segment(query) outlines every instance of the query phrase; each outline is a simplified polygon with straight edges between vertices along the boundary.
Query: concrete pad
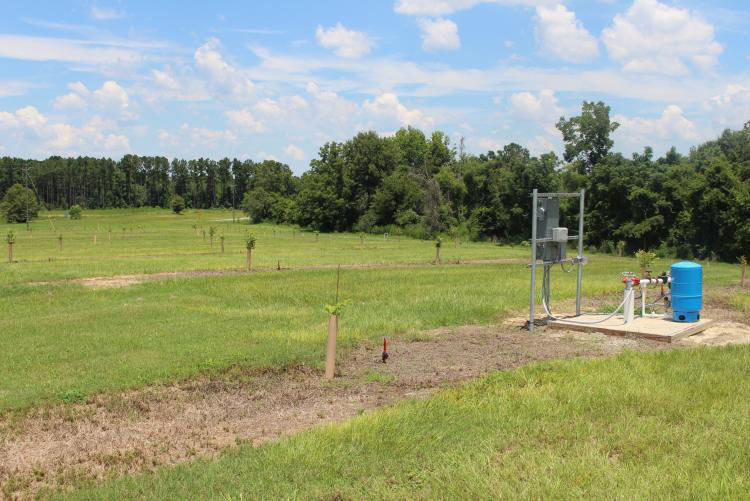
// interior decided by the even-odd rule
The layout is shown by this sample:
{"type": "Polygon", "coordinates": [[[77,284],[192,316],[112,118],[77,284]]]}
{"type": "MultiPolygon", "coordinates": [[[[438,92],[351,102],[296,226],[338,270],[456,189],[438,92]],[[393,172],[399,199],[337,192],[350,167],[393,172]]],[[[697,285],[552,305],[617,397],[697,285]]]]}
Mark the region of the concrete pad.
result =
{"type": "Polygon", "coordinates": [[[671,343],[706,330],[714,321],[709,319],[702,319],[695,323],[681,323],[672,321],[670,317],[636,317],[630,324],[625,324],[622,316],[616,316],[602,322],[608,315],[587,315],[577,318],[572,318],[568,320],[553,320],[548,323],[549,327],[555,329],[572,330],[586,332],[598,332],[610,335],[623,336],[633,336],[671,343]],[[589,322],[590,324],[575,323],[574,321],[589,322]]]}

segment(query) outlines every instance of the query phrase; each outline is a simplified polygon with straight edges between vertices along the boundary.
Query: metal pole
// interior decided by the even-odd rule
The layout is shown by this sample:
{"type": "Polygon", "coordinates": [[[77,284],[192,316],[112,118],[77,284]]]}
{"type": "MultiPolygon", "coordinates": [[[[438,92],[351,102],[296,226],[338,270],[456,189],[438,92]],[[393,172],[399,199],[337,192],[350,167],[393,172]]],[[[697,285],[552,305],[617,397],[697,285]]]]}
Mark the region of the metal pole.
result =
{"type": "MultiPolygon", "coordinates": [[[[29,231],[29,203],[28,196],[26,196],[26,222],[25,220],[26,226],[26,230],[29,231]]],[[[27,190],[28,188],[29,176],[28,169],[28,165],[26,165],[25,172],[25,184],[27,190]]]]}
{"type": "Polygon", "coordinates": [[[537,259],[536,254],[537,212],[538,194],[538,190],[534,188],[532,195],[532,225],[531,248],[531,277],[530,300],[530,306],[529,331],[533,331],[534,327],[535,313],[535,294],[536,272],[536,263],[537,259]]]}
{"type": "Polygon", "coordinates": [[[576,301],[576,315],[581,315],[581,289],[583,265],[581,261],[583,256],[584,217],[585,189],[581,189],[580,196],[579,220],[578,243],[578,261],[577,278],[576,301]]]}

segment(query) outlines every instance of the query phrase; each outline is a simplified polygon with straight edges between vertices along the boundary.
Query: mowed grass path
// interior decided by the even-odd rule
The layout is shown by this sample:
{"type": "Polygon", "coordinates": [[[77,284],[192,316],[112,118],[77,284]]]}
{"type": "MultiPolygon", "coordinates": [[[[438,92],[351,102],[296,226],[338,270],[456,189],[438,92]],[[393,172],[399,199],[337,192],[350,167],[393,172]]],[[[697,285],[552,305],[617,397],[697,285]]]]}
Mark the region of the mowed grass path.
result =
{"type": "MultiPolygon", "coordinates": [[[[278,368],[301,363],[319,365],[323,361],[327,318],[323,304],[334,301],[336,270],[313,271],[248,274],[151,282],[118,289],[93,290],[77,285],[4,287],[0,302],[0,412],[46,402],[78,400],[96,392],[125,389],[192,376],[203,370],[220,370],[236,364],[251,368],[278,368]]],[[[341,319],[341,344],[343,348],[364,339],[378,340],[381,336],[442,326],[493,322],[511,310],[523,310],[528,303],[528,271],[525,265],[449,265],[414,268],[342,270],[340,298],[351,300],[341,319]]],[[[621,290],[620,271],[632,267],[634,261],[599,256],[585,269],[586,296],[621,290]]],[[[575,273],[555,275],[553,302],[574,296],[575,273]]],[[[711,266],[706,278],[714,283],[731,280],[736,270],[730,266],[711,266]]]]}
{"type": "Polygon", "coordinates": [[[508,498],[547,499],[746,499],[750,493],[750,384],[750,347],[727,347],[641,354],[627,353],[612,359],[566,361],[529,366],[510,372],[500,372],[471,384],[442,392],[429,400],[407,402],[348,421],[254,448],[247,445],[227,451],[218,460],[200,460],[148,474],[124,477],[89,489],[53,495],[65,499],[497,499],[508,498]]]}
{"type": "MultiPolygon", "coordinates": [[[[245,232],[252,231],[258,239],[253,256],[254,267],[268,269],[341,264],[428,263],[435,258],[434,242],[410,239],[405,237],[346,233],[317,235],[294,227],[263,224],[250,226],[245,220],[232,223],[232,210],[188,211],[180,215],[161,209],[120,209],[110,210],[84,211],[83,219],[75,221],[65,218],[62,211],[43,212],[32,224],[31,232],[26,231],[25,225],[0,224],[0,244],[3,248],[0,260],[0,286],[28,282],[115,275],[183,271],[241,269],[246,266],[245,232]],[[16,234],[13,264],[8,264],[4,236],[12,229],[16,234]],[[212,225],[217,229],[212,246],[210,242],[209,229],[212,225]],[[221,253],[220,237],[225,235],[225,254],[221,253]],[[59,245],[58,235],[63,235],[62,252],[59,245]]],[[[446,261],[527,258],[529,248],[501,246],[484,243],[445,241],[441,250],[441,258],[446,261]]]]}

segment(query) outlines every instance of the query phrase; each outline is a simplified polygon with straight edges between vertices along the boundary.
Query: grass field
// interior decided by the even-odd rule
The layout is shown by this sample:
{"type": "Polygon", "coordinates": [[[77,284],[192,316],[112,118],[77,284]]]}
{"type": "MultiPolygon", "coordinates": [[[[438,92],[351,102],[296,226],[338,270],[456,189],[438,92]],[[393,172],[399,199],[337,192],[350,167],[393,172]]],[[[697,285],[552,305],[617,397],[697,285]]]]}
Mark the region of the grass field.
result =
{"type": "MultiPolygon", "coordinates": [[[[118,289],[92,290],[78,285],[38,286],[15,286],[0,297],[0,330],[3,334],[5,348],[0,353],[0,410],[25,407],[45,401],[80,399],[94,392],[128,388],[189,376],[199,371],[225,368],[235,364],[260,368],[276,368],[302,363],[316,365],[322,362],[327,318],[323,304],[334,301],[336,270],[318,270],[301,272],[271,273],[151,282],[118,289]]],[[[346,346],[363,339],[376,339],[394,332],[416,331],[447,325],[494,322],[511,310],[523,309],[529,300],[517,291],[528,289],[528,272],[524,265],[448,265],[440,267],[342,270],[341,297],[351,301],[342,318],[341,346],[346,346]]],[[[616,261],[608,259],[587,268],[587,295],[619,290],[616,261]]],[[[571,298],[575,287],[572,273],[557,289],[560,298],[571,298]]]]}
{"type": "MultiPolygon", "coordinates": [[[[334,270],[311,270],[300,272],[240,275],[139,284],[120,289],[94,291],[77,285],[7,285],[0,300],[0,327],[6,348],[0,354],[0,411],[22,408],[48,401],[74,401],[96,392],[124,389],[191,376],[199,371],[223,369],[236,364],[259,368],[276,368],[302,363],[316,365],[322,361],[326,318],[323,305],[334,300],[336,276],[334,270]]],[[[352,301],[342,320],[342,346],[364,339],[375,339],[393,332],[416,331],[440,326],[492,322],[511,310],[523,309],[527,303],[528,271],[524,264],[502,264],[405,268],[343,270],[341,296],[352,301]]],[[[49,271],[47,262],[3,263],[2,269],[26,268],[11,281],[121,273],[124,261],[135,266],[127,271],[207,269],[244,262],[239,243],[242,227],[234,231],[234,256],[180,256],[184,263],[146,257],[192,245],[209,246],[194,234],[189,218],[170,231],[174,215],[166,211],[143,211],[134,227],[142,226],[145,233],[117,237],[124,247],[116,250],[131,257],[113,263],[107,256],[108,244],[93,246],[71,228],[71,253],[79,258],[59,261],[66,268],[49,271]]],[[[427,262],[434,251],[431,242],[369,238],[364,251],[358,250],[359,235],[323,235],[317,243],[313,235],[292,237],[290,228],[253,227],[260,237],[256,253],[260,265],[270,265],[265,249],[274,249],[276,254],[297,255],[300,264],[313,265],[341,262],[427,262]],[[318,248],[329,249],[321,258],[318,248]]],[[[600,256],[586,270],[586,296],[620,290],[619,272],[634,265],[633,260],[600,256]]],[[[523,251],[483,243],[445,246],[446,260],[452,250],[480,258],[520,255],[523,251]]],[[[733,277],[734,267],[714,265],[707,270],[707,279],[719,284],[733,277]]],[[[559,299],[570,299],[575,291],[573,274],[561,278],[554,287],[559,299]]],[[[65,224],[93,227],[98,220],[107,221],[108,210],[77,222],[64,221],[55,224],[58,229],[65,224]]],[[[210,212],[202,217],[222,219],[231,212],[210,212]]],[[[47,235],[46,247],[55,243],[52,235],[47,235]]],[[[40,241],[38,230],[33,245],[40,241]]]]}
{"type": "MultiPolygon", "coordinates": [[[[350,234],[316,234],[295,228],[231,222],[232,211],[189,211],[180,217],[165,210],[86,211],[82,221],[70,221],[61,212],[43,213],[28,233],[22,225],[0,225],[0,235],[12,228],[18,234],[13,263],[0,262],[0,427],[30,409],[78,402],[98,393],[114,393],[233,368],[275,370],[302,364],[322,369],[327,317],[323,306],[334,301],[338,265],[383,265],[341,270],[340,298],[351,301],[342,315],[339,342],[343,350],[396,333],[415,333],[436,327],[491,323],[528,307],[528,247],[449,241],[442,246],[443,266],[434,266],[435,243],[405,238],[350,234]],[[148,273],[244,269],[245,261],[244,235],[249,229],[259,238],[252,258],[257,269],[275,270],[278,263],[287,271],[194,277],[140,283],[121,288],[93,289],[67,279],[148,273]],[[219,229],[212,248],[201,232],[214,225],[219,229]],[[220,234],[225,235],[225,253],[220,253],[220,234]]],[[[646,355],[628,354],[617,359],[546,364],[496,375],[425,401],[407,403],[257,449],[245,447],[230,451],[217,461],[201,461],[148,475],[131,477],[71,495],[83,498],[153,497],[290,498],[423,498],[507,496],[542,497],[609,496],[616,487],[626,485],[613,497],[731,497],[748,489],[747,480],[733,480],[749,471],[748,444],[747,385],[749,350],[729,348],[646,355]]],[[[622,290],[621,271],[636,271],[635,259],[593,254],[584,274],[584,300],[622,290]]],[[[734,284],[739,276],[738,266],[714,263],[704,268],[704,281],[712,286],[734,284]]],[[[553,308],[574,297],[575,274],[554,273],[553,308]]],[[[748,311],[747,293],[739,293],[726,300],[735,311],[748,311]]],[[[655,265],[656,270],[668,269],[669,261],[655,265]]]]}
{"type": "Polygon", "coordinates": [[[750,491],[750,416],[747,405],[750,400],[750,385],[736,383],[750,377],[750,348],[680,350],[646,355],[626,354],[613,359],[546,363],[494,375],[467,386],[445,391],[427,401],[409,402],[341,424],[310,432],[258,448],[246,446],[232,450],[216,461],[201,460],[151,474],[129,477],[61,497],[67,499],[365,499],[498,499],[502,498],[609,499],[743,499],[750,491]]]}
{"type": "MultiPolygon", "coordinates": [[[[181,271],[242,269],[246,262],[245,233],[250,230],[258,239],[253,258],[254,267],[268,269],[341,264],[426,263],[435,259],[434,242],[394,236],[347,234],[316,234],[296,228],[271,225],[249,225],[246,220],[233,223],[231,210],[187,211],[181,215],[157,209],[87,211],[81,220],[69,220],[62,211],[43,212],[27,232],[24,225],[0,225],[0,235],[4,237],[11,228],[16,234],[13,266],[1,266],[0,286],[28,282],[114,275],[181,271]],[[212,247],[209,236],[210,226],[215,226],[217,232],[212,247]],[[220,234],[225,236],[225,253],[221,253],[220,234]],[[59,243],[59,235],[63,236],[62,252],[59,243]]],[[[441,250],[441,258],[446,261],[526,258],[529,250],[520,246],[514,248],[467,242],[446,242],[441,250]]]]}

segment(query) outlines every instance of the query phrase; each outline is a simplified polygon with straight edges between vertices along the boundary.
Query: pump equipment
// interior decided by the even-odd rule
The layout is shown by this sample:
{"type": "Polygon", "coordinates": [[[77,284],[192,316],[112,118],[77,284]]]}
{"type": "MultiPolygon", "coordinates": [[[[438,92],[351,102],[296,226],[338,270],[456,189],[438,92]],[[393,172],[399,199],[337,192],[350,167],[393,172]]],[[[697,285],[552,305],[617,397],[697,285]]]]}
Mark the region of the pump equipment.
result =
{"type": "Polygon", "coordinates": [[[610,315],[593,321],[579,319],[586,313],[581,313],[581,292],[582,270],[587,261],[583,254],[584,220],[584,189],[577,193],[539,193],[535,188],[532,193],[531,280],[529,330],[534,330],[535,319],[537,262],[541,259],[543,268],[541,298],[543,307],[548,319],[565,321],[569,323],[589,325],[600,324],[609,320],[622,310],[623,324],[631,323],[635,317],[635,289],[640,288],[641,317],[664,317],[664,314],[647,314],[647,308],[663,307],[667,310],[673,306],[672,320],[676,322],[696,322],[700,320],[700,311],[702,304],[702,270],[699,264],[688,262],[673,264],[669,275],[665,272],[653,279],[647,272],[646,277],[638,277],[632,272],[623,272],[624,294],[622,302],[610,315]],[[558,263],[563,271],[569,273],[577,266],[576,315],[569,317],[557,317],[552,314],[550,305],[551,269],[558,263]],[[575,197],[579,199],[578,235],[570,236],[567,227],[560,227],[560,199],[566,197],[575,197]],[[661,287],[660,296],[651,304],[646,299],[649,286],[661,287]],[[571,259],[567,259],[567,245],[570,240],[576,240],[578,245],[577,256],[571,259]]]}

